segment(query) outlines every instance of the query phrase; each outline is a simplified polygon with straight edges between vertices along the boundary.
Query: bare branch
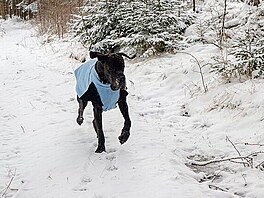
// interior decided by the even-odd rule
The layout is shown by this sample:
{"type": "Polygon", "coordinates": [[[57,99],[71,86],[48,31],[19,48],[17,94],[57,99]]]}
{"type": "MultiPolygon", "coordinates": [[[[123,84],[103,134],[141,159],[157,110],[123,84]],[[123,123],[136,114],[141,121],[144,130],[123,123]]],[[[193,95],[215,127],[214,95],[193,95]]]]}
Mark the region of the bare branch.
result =
{"type": "Polygon", "coordinates": [[[10,190],[10,187],[16,175],[16,169],[15,172],[11,178],[9,182],[2,195],[1,194],[1,198],[6,196],[6,194],[8,190],[9,188],[10,190]]]}
{"type": "Polygon", "coordinates": [[[244,143],[244,145],[255,146],[261,146],[259,147],[264,146],[264,144],[250,143],[244,143]]]}
{"type": "Polygon", "coordinates": [[[224,170],[220,170],[217,174],[215,174],[211,182],[212,184],[214,182],[217,177],[219,177],[220,173],[224,170]]]}
{"type": "Polygon", "coordinates": [[[194,59],[197,64],[199,68],[199,72],[201,76],[202,83],[204,90],[205,94],[208,90],[208,89],[206,85],[205,84],[204,78],[202,70],[202,67],[200,63],[197,58],[193,55],[187,52],[177,52],[180,53],[186,54],[190,56],[194,59]]]}
{"type": "Polygon", "coordinates": [[[222,44],[225,32],[224,33],[225,25],[225,20],[227,12],[227,0],[224,0],[224,11],[222,21],[222,25],[220,39],[220,44],[218,45],[222,46],[222,44]]]}
{"type": "MultiPolygon", "coordinates": [[[[253,168],[253,157],[258,155],[259,154],[264,154],[264,152],[262,151],[257,151],[259,152],[254,152],[246,156],[233,157],[220,159],[212,160],[203,162],[191,161],[190,164],[192,165],[201,166],[205,166],[216,163],[224,162],[228,161],[234,163],[238,163],[246,165],[252,168],[253,168]],[[237,161],[237,160],[241,160],[242,161],[237,161]]],[[[264,162],[260,164],[256,167],[260,167],[264,162]]]]}
{"type": "Polygon", "coordinates": [[[259,154],[264,154],[264,152],[262,151],[256,151],[258,152],[254,152],[248,155],[247,157],[251,157],[256,156],[259,154]]]}
{"type": "MultiPolygon", "coordinates": [[[[229,138],[230,137],[226,136],[226,141],[230,142],[231,144],[234,148],[238,154],[240,157],[241,155],[241,154],[234,144],[233,143],[229,138]]],[[[246,167],[244,163],[243,163],[244,167],[246,167]]],[[[243,159],[241,160],[243,161],[243,159]]]]}
{"type": "Polygon", "coordinates": [[[25,129],[21,124],[21,128],[23,132],[24,133],[25,133],[25,129]]]}
{"type": "Polygon", "coordinates": [[[228,190],[212,184],[209,184],[209,188],[211,189],[225,191],[223,192],[228,192],[228,190]]]}
{"type": "Polygon", "coordinates": [[[234,144],[229,138],[230,137],[226,136],[226,141],[230,142],[231,144],[234,148],[235,149],[239,156],[241,156],[241,154],[234,144]]]}
{"type": "Polygon", "coordinates": [[[245,177],[246,175],[245,174],[241,174],[241,175],[243,178],[245,183],[244,186],[247,186],[247,182],[245,177]]]}
{"type": "MultiPolygon", "coordinates": [[[[193,161],[192,160],[191,165],[204,166],[215,163],[230,161],[231,162],[235,160],[241,160],[246,158],[248,157],[244,157],[240,156],[238,157],[224,158],[222,159],[212,160],[205,162],[201,162],[193,161]]],[[[244,163],[246,163],[245,161],[244,163]]]]}
{"type": "Polygon", "coordinates": [[[258,164],[255,168],[262,170],[263,170],[264,162],[263,160],[262,162],[258,164]]]}

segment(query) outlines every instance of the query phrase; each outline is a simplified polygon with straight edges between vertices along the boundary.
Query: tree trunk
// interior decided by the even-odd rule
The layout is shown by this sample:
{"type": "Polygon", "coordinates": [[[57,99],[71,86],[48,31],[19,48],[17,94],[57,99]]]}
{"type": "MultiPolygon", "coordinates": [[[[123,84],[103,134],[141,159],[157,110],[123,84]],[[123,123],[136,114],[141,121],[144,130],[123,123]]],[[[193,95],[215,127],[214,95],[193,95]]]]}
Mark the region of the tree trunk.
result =
{"type": "Polygon", "coordinates": [[[3,14],[5,20],[8,18],[6,18],[8,15],[8,4],[6,1],[4,4],[4,8],[3,12],[4,16],[3,14]]]}
{"type": "Polygon", "coordinates": [[[221,48],[222,46],[222,45],[225,33],[224,31],[225,27],[224,28],[225,24],[226,13],[227,7],[227,0],[224,0],[224,11],[222,20],[222,24],[220,36],[220,43],[219,44],[221,48]]]}
{"type": "Polygon", "coordinates": [[[258,6],[260,4],[260,0],[248,0],[247,2],[249,5],[258,6]]]}

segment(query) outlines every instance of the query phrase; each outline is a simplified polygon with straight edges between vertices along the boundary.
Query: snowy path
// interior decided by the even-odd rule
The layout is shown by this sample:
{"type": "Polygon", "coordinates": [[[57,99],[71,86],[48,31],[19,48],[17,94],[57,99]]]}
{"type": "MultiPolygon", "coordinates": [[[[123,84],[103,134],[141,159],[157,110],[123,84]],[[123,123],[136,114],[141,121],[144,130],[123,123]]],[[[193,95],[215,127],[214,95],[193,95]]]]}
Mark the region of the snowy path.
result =
{"type": "MultiPolygon", "coordinates": [[[[179,65],[175,68],[175,60],[169,57],[140,63],[128,63],[126,71],[129,82],[129,104],[132,122],[131,136],[128,142],[121,146],[117,138],[122,127],[123,121],[118,109],[103,114],[107,153],[99,154],[94,153],[97,140],[91,124],[92,118],[91,104],[85,111],[85,122],[81,128],[75,122],[77,111],[77,105],[74,88],[75,82],[72,70],[79,63],[65,56],[58,56],[56,50],[40,45],[27,24],[9,22],[4,24],[6,32],[0,40],[0,77],[1,81],[0,110],[1,141],[0,156],[0,188],[3,192],[14,174],[14,179],[6,193],[6,197],[31,198],[122,198],[151,198],[234,197],[224,192],[210,190],[206,184],[197,182],[198,176],[185,165],[187,156],[197,149],[199,145],[209,141],[200,134],[191,131],[203,122],[195,118],[190,118],[182,115],[185,94],[182,87],[188,73],[180,63],[184,60],[179,59],[179,65]]],[[[203,135],[210,134],[206,130],[203,135]]]]}
{"type": "Polygon", "coordinates": [[[24,198],[35,197],[127,197],[174,197],[178,195],[189,197],[200,192],[198,188],[192,187],[198,183],[193,179],[189,179],[181,174],[184,161],[180,159],[181,155],[176,149],[177,141],[172,132],[171,125],[162,120],[165,109],[161,109],[161,104],[156,101],[150,101],[147,107],[144,100],[147,96],[134,90],[129,100],[130,111],[133,122],[132,135],[127,144],[120,146],[117,139],[123,122],[118,109],[104,114],[104,122],[106,138],[106,144],[108,152],[100,155],[94,153],[96,142],[95,134],[91,125],[91,107],[87,109],[86,122],[81,128],[76,125],[75,121],[77,105],[75,99],[73,74],[69,69],[74,63],[67,63],[67,58],[61,61],[51,54],[46,53],[44,47],[38,49],[38,42],[26,25],[7,24],[11,27],[6,27],[6,33],[1,40],[0,50],[1,70],[0,76],[1,80],[1,106],[0,113],[2,130],[1,138],[2,146],[0,155],[1,161],[1,180],[0,186],[3,190],[14,173],[15,176],[11,186],[7,192],[7,196],[24,198]]]}
{"type": "MultiPolygon", "coordinates": [[[[69,144],[69,135],[72,131],[67,132],[63,131],[71,124],[67,119],[71,113],[68,105],[63,104],[71,103],[73,99],[67,88],[73,85],[70,81],[71,76],[56,72],[46,64],[50,57],[47,58],[43,52],[34,50],[35,39],[31,39],[31,34],[26,25],[22,26],[17,26],[6,27],[6,34],[1,41],[1,91],[5,94],[1,94],[1,120],[2,132],[4,132],[1,137],[6,145],[1,150],[1,159],[7,159],[1,162],[1,166],[7,169],[0,169],[4,171],[1,175],[7,175],[8,171],[16,172],[15,179],[17,182],[15,189],[19,189],[21,184],[26,188],[35,190],[42,195],[42,181],[47,179],[46,171],[53,171],[50,169],[59,164],[54,164],[53,160],[63,164],[63,157],[68,154],[66,149],[62,149],[61,153],[57,153],[52,151],[59,151],[62,138],[69,144]],[[35,186],[31,186],[30,181],[35,186]]],[[[33,195],[30,197],[39,197],[33,195]]]]}

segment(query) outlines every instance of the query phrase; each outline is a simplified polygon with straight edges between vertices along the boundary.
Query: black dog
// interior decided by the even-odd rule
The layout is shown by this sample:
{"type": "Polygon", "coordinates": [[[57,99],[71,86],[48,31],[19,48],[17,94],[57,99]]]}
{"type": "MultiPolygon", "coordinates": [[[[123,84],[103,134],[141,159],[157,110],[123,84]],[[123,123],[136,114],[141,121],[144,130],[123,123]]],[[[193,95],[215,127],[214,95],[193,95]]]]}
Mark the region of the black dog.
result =
{"type": "MultiPolygon", "coordinates": [[[[94,115],[93,126],[97,134],[98,142],[98,147],[95,152],[100,153],[105,151],[105,139],[102,126],[102,112],[110,109],[114,108],[117,103],[122,114],[125,120],[124,125],[119,140],[121,144],[125,143],[128,139],[130,135],[131,120],[130,120],[126,98],[128,94],[126,90],[126,81],[124,71],[125,66],[123,56],[131,59],[135,57],[130,57],[123,53],[116,53],[104,54],[97,52],[90,52],[91,59],[98,58],[94,60],[94,64],[93,68],[85,73],[93,73],[93,69],[94,71],[95,75],[99,80],[102,86],[109,86],[106,94],[100,94],[101,85],[97,85],[93,80],[87,81],[89,85],[84,89],[85,93],[78,94],[78,89],[76,88],[78,96],[77,98],[79,105],[78,113],[77,122],[80,126],[83,122],[83,112],[89,100],[92,102],[94,115]],[[110,100],[115,105],[107,109],[105,104],[103,104],[105,100],[110,100]],[[116,101],[111,99],[110,96],[113,91],[114,95],[115,93],[116,101]],[[102,95],[107,95],[105,99],[102,98],[102,95]]],[[[78,77],[77,78],[77,86],[78,88],[78,77]]],[[[75,75],[77,76],[76,72],[78,69],[75,71],[75,75]]],[[[80,73],[84,71],[79,71],[80,73]]],[[[87,77],[84,78],[87,80],[87,77]]]]}

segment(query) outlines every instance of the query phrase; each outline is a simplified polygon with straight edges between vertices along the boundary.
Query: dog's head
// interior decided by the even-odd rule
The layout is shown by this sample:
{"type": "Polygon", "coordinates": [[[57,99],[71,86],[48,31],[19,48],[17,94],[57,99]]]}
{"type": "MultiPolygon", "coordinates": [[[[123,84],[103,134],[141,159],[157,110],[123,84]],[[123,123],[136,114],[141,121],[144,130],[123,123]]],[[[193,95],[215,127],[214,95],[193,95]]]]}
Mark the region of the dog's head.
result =
{"type": "Polygon", "coordinates": [[[112,90],[125,89],[126,87],[126,81],[125,77],[124,72],[125,65],[123,57],[124,56],[130,59],[134,58],[136,56],[130,57],[123,53],[114,53],[104,54],[97,52],[90,52],[90,57],[93,58],[98,58],[98,62],[99,61],[102,63],[103,67],[103,72],[105,76],[106,79],[110,82],[110,86],[112,90]]]}

